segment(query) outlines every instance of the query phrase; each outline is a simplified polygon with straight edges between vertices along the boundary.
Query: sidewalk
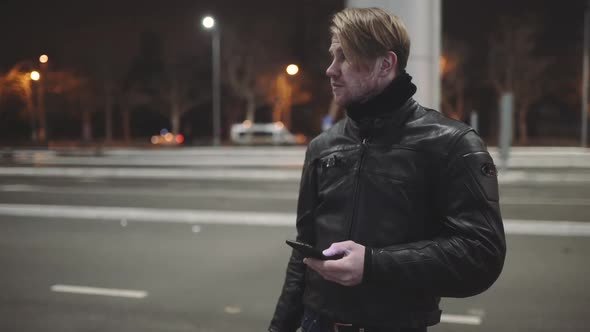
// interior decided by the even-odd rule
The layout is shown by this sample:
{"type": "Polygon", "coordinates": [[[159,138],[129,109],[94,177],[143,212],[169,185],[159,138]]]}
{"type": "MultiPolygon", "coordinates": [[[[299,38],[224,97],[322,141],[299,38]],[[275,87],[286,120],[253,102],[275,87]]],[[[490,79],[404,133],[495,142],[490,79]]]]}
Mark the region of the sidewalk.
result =
{"type": "MultiPolygon", "coordinates": [[[[72,178],[84,178],[147,179],[186,180],[251,181],[300,181],[301,169],[246,168],[248,169],[208,168],[125,168],[71,167],[0,167],[0,176],[17,177],[72,178]]],[[[547,184],[569,184],[590,185],[590,172],[556,172],[544,170],[540,171],[526,170],[511,170],[500,173],[498,179],[500,184],[542,183],[547,184]]]]}
{"type": "MultiPolygon", "coordinates": [[[[269,166],[301,167],[305,153],[305,147],[272,147],[200,147],[164,149],[132,149],[120,148],[88,149],[32,150],[0,150],[0,162],[12,163],[20,165],[32,164],[46,166],[79,166],[88,165],[117,167],[118,166],[182,166],[186,167],[191,166],[269,166]]],[[[564,168],[579,169],[590,168],[590,149],[570,147],[515,147],[511,151],[508,168],[513,169],[529,168],[534,169],[547,169],[564,168]]],[[[497,164],[501,166],[501,161],[496,147],[490,147],[489,151],[497,164]]]]}

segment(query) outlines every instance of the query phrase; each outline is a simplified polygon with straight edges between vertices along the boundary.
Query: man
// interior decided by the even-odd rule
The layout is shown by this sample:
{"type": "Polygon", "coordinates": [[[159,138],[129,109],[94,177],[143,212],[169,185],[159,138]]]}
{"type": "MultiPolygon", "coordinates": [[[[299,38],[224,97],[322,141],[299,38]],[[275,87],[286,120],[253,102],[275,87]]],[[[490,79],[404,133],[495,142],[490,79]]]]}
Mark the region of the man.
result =
{"type": "Polygon", "coordinates": [[[327,71],[335,101],[346,109],[347,117],[310,142],[306,153],[297,210],[297,240],[321,249],[326,256],[345,254],[341,259],[324,261],[305,257],[293,250],[287,269],[286,278],[269,331],[274,332],[294,332],[300,325],[303,332],[384,331],[420,332],[440,321],[439,301],[441,297],[466,297],[481,293],[492,285],[502,270],[505,254],[505,237],[500,213],[496,170],[483,142],[474,130],[465,125],[419,105],[412,97],[416,89],[405,69],[409,55],[410,41],[405,27],[399,18],[377,8],[349,9],[336,13],[331,26],[332,42],[329,50],[333,60],[327,71]]]}

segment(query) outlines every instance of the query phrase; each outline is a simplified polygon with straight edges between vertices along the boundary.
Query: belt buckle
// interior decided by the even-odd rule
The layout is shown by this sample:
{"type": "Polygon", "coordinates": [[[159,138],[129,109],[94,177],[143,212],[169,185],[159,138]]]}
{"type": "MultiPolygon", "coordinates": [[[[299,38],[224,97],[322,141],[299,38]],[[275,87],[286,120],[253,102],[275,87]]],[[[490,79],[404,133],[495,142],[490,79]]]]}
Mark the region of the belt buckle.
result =
{"type": "MultiPolygon", "coordinates": [[[[353,325],[354,324],[349,324],[339,323],[335,322],[337,323],[334,323],[334,332],[340,332],[340,327],[352,327],[353,325]]],[[[358,332],[364,332],[365,330],[364,328],[360,328],[359,327],[358,332]]]]}

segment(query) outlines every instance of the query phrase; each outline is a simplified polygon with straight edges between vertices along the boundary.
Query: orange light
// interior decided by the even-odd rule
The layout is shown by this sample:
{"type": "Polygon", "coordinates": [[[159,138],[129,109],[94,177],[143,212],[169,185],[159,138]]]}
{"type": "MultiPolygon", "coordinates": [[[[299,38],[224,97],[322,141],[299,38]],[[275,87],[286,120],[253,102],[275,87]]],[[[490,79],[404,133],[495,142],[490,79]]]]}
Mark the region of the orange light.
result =
{"type": "Polygon", "coordinates": [[[36,71],[32,71],[30,74],[30,78],[35,81],[38,81],[40,78],[40,73],[36,71]]]}
{"type": "Polygon", "coordinates": [[[276,129],[280,129],[279,130],[284,128],[284,124],[283,123],[279,121],[280,122],[276,122],[274,125],[276,129]]]}
{"type": "Polygon", "coordinates": [[[174,135],[171,133],[167,133],[164,137],[164,139],[168,142],[172,142],[173,138],[174,140],[174,135]]]}
{"type": "Polygon", "coordinates": [[[183,135],[180,134],[176,136],[175,139],[178,144],[182,144],[184,141],[185,140],[183,135]]]}
{"type": "Polygon", "coordinates": [[[159,142],[159,137],[157,136],[152,136],[151,139],[151,143],[154,144],[158,144],[159,142]]]}
{"type": "Polygon", "coordinates": [[[47,63],[48,61],[48,56],[44,54],[39,57],[39,62],[42,63],[47,63]]]}
{"type": "Polygon", "coordinates": [[[448,60],[445,56],[441,56],[439,60],[439,65],[440,71],[444,74],[446,73],[449,68],[448,67],[448,60]]]}
{"type": "Polygon", "coordinates": [[[299,70],[298,66],[294,64],[291,64],[287,66],[286,71],[288,74],[292,76],[297,74],[299,70]]]}
{"type": "Polygon", "coordinates": [[[243,123],[244,128],[250,128],[252,126],[252,122],[249,120],[245,120],[243,123]]]}

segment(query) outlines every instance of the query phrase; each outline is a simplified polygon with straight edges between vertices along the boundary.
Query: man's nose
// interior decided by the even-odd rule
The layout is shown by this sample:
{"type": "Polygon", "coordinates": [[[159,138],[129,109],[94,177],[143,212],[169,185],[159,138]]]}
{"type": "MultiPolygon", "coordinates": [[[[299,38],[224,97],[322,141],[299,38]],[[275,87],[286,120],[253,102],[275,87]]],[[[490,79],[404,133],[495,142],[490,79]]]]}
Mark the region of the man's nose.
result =
{"type": "Polygon", "coordinates": [[[336,66],[334,62],[332,62],[328,68],[326,70],[326,75],[329,77],[333,77],[337,76],[338,72],[336,66]]]}

